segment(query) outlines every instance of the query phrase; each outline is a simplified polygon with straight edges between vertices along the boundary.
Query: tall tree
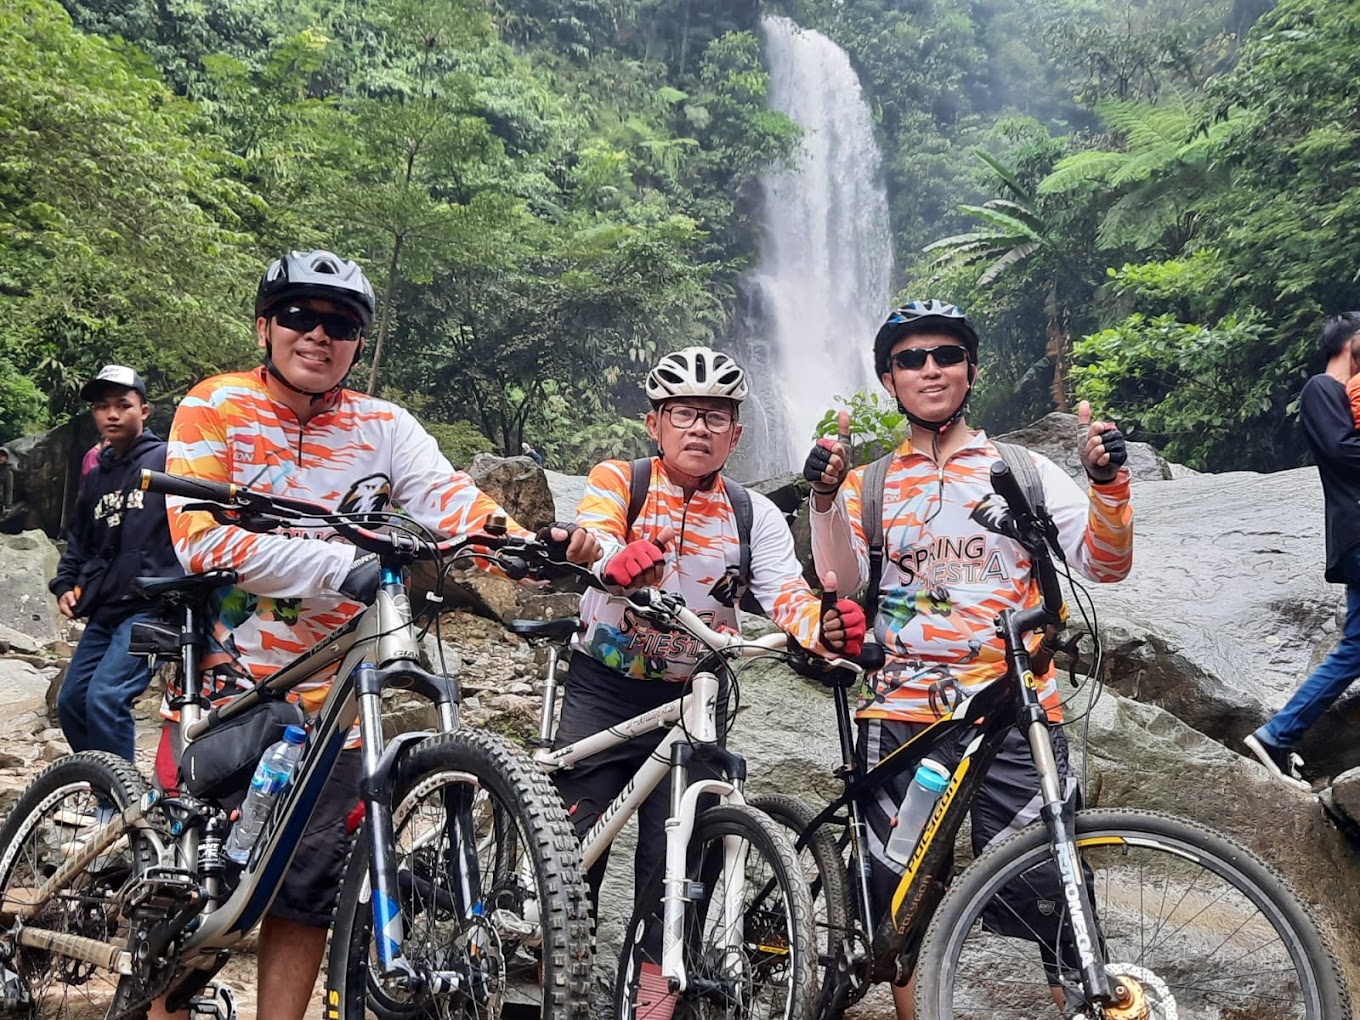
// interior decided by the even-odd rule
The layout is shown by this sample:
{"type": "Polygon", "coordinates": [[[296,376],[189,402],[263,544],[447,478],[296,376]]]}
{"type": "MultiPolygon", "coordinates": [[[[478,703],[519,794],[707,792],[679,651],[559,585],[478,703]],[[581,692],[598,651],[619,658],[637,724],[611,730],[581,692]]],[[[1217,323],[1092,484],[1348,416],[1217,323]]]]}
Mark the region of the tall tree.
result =
{"type": "Polygon", "coordinates": [[[1057,222],[1042,209],[1033,190],[1021,181],[1016,172],[986,152],[977,154],[999,178],[1005,197],[994,198],[979,206],[963,205],[960,210],[981,223],[977,230],[936,240],[924,248],[924,252],[934,256],[932,270],[939,273],[966,266],[986,264],[976,282],[983,290],[1004,276],[1029,270],[1044,281],[1046,292],[1044,307],[1047,324],[1045,353],[1052,363],[1051,397],[1056,410],[1068,410],[1067,368],[1071,341],[1071,302],[1083,274],[1072,258],[1072,239],[1061,231],[1057,222]]]}

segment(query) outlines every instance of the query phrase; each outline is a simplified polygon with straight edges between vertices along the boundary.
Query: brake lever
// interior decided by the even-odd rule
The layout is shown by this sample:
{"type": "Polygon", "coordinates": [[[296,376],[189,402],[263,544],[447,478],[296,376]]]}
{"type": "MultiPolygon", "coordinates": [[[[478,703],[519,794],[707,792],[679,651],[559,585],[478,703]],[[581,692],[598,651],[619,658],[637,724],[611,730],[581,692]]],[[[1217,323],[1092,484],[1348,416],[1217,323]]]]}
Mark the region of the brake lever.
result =
{"type": "Polygon", "coordinates": [[[188,512],[206,512],[220,525],[234,527],[257,534],[269,533],[283,526],[285,522],[275,517],[249,514],[243,514],[240,507],[229,507],[214,503],[191,503],[185,505],[183,509],[188,512]]]}

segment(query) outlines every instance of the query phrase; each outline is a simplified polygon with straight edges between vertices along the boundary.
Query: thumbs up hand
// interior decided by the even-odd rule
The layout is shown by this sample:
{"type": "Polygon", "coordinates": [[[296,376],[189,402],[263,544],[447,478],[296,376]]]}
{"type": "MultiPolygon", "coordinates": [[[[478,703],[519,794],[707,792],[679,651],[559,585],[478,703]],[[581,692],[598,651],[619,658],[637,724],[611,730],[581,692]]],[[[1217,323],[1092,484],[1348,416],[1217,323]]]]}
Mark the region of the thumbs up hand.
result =
{"type": "Polygon", "coordinates": [[[1091,422],[1092,413],[1089,401],[1084,400],[1079,403],[1077,415],[1079,451],[1083,465],[1091,481],[1097,484],[1109,483],[1117,477],[1119,470],[1127,460],[1127,444],[1122,434],[1113,422],[1099,421],[1091,422]]]}
{"type": "Polygon", "coordinates": [[[811,483],[814,494],[829,496],[835,493],[843,481],[850,464],[850,418],[848,410],[841,410],[838,414],[838,437],[834,441],[828,438],[819,439],[807,457],[804,468],[804,477],[811,483]]]}

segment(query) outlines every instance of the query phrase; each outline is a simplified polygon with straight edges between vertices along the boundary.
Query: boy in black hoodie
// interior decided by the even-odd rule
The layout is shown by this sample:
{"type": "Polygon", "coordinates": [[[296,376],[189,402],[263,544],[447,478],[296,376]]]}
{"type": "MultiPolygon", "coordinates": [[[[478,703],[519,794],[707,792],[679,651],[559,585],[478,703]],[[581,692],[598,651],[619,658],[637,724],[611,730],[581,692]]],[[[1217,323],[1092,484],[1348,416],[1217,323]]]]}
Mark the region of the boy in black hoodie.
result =
{"type": "Polygon", "coordinates": [[[140,490],[141,469],[165,470],[166,442],[144,428],[151,410],[144,382],[134,369],[108,364],[81,389],[81,398],[89,401],[98,430],[108,441],[92,471],[83,479],[67,536],[68,544],[50,588],[66,618],[88,617],[86,628],[69,665],[56,702],[60,726],[73,751],[106,750],[132,761],[134,750],[133,701],[148,687],[150,676],[148,661],[127,654],[132,624],[155,615],[155,606],[131,596],[131,582],[136,576],[181,574],[169,534],[164,497],[140,490]]]}

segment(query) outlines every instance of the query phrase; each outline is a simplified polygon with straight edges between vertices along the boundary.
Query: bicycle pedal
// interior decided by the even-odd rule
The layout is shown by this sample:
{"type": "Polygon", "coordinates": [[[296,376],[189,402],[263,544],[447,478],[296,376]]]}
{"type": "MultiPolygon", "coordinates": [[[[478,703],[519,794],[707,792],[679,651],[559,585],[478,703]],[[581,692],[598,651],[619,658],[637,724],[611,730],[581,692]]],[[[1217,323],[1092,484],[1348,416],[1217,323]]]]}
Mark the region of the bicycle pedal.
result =
{"type": "Polygon", "coordinates": [[[160,911],[182,906],[199,898],[200,892],[197,880],[191,873],[179,869],[152,867],[127,892],[127,903],[130,910],[146,909],[160,911]]]}
{"type": "Polygon", "coordinates": [[[190,999],[188,1009],[191,1020],[237,1020],[237,1008],[234,994],[229,986],[210,983],[197,995],[190,999]]]}

